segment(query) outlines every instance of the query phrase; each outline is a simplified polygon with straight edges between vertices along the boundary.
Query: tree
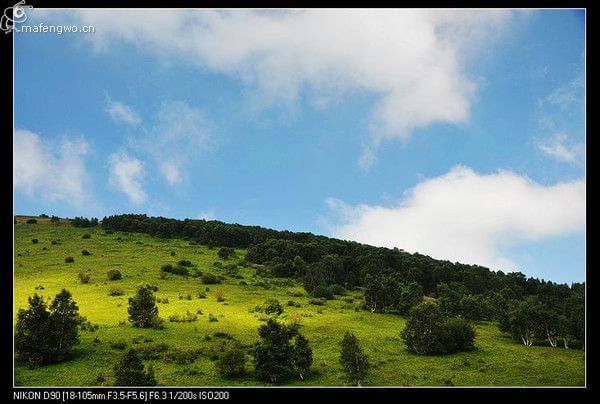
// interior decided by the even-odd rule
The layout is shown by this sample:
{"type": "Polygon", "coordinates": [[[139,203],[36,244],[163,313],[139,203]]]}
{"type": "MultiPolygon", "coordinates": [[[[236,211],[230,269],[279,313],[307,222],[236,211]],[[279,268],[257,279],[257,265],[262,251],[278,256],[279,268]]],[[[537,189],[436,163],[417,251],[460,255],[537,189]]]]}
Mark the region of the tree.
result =
{"type": "Polygon", "coordinates": [[[409,350],[419,354],[429,355],[430,354],[445,354],[473,349],[474,345],[475,331],[473,327],[466,319],[458,317],[444,317],[440,306],[435,302],[423,302],[412,308],[409,313],[409,318],[405,327],[401,334],[409,350]]]}
{"type": "Polygon", "coordinates": [[[443,321],[443,316],[440,308],[438,304],[434,302],[423,302],[413,307],[409,313],[409,318],[401,335],[410,351],[420,354],[428,354],[438,352],[442,349],[439,345],[438,331],[443,321]]]}
{"type": "Polygon", "coordinates": [[[301,379],[304,379],[304,376],[308,371],[313,363],[312,350],[310,347],[309,342],[303,335],[297,334],[295,338],[293,361],[294,368],[299,375],[301,379]]]}
{"type": "Polygon", "coordinates": [[[73,301],[71,293],[64,289],[56,296],[50,306],[50,318],[52,326],[52,332],[50,338],[55,351],[55,358],[60,361],[64,359],[68,354],[73,346],[79,343],[79,330],[78,328],[81,323],[81,317],[78,312],[78,305],[73,301]]]}
{"type": "Polygon", "coordinates": [[[239,343],[236,341],[226,346],[225,350],[215,365],[222,376],[227,378],[242,375],[245,370],[246,354],[239,343]]]}
{"type": "Polygon", "coordinates": [[[152,289],[150,285],[145,284],[139,286],[135,296],[129,298],[129,306],[128,310],[129,316],[129,321],[133,323],[134,327],[144,328],[155,327],[158,323],[158,309],[155,303],[155,298],[152,289]]]}
{"type": "Polygon", "coordinates": [[[257,342],[254,348],[254,364],[256,376],[260,380],[272,383],[278,383],[288,378],[294,369],[294,348],[289,341],[298,333],[296,326],[287,326],[271,318],[266,324],[261,326],[258,330],[261,340],[257,342]]]}
{"type": "Polygon", "coordinates": [[[28,299],[29,303],[28,309],[20,309],[17,315],[17,321],[15,327],[15,350],[18,358],[32,366],[58,362],[64,360],[69,354],[71,350],[79,341],[78,335],[81,318],[78,313],[78,309],[69,292],[64,289],[51,302],[49,311],[43,298],[36,294],[28,299]]]}
{"type": "Polygon", "coordinates": [[[276,316],[278,316],[283,313],[284,310],[282,306],[279,301],[279,300],[272,298],[270,298],[265,301],[262,305],[257,308],[264,313],[268,315],[273,314],[276,316]]]}
{"type": "Polygon", "coordinates": [[[357,338],[353,333],[346,331],[342,340],[340,343],[341,347],[340,362],[348,379],[353,383],[359,386],[361,386],[365,378],[370,367],[368,356],[362,351],[357,338]]]}
{"type": "Polygon", "coordinates": [[[143,363],[135,350],[130,348],[130,349],[126,351],[120,361],[114,366],[115,382],[115,386],[155,386],[157,383],[152,369],[145,370],[143,363]]]}
{"type": "Polygon", "coordinates": [[[534,340],[540,329],[540,312],[542,309],[540,305],[533,299],[527,299],[523,301],[518,301],[514,303],[512,308],[508,311],[507,324],[508,328],[512,336],[515,340],[520,340],[525,346],[529,346],[533,345],[534,340]]]}

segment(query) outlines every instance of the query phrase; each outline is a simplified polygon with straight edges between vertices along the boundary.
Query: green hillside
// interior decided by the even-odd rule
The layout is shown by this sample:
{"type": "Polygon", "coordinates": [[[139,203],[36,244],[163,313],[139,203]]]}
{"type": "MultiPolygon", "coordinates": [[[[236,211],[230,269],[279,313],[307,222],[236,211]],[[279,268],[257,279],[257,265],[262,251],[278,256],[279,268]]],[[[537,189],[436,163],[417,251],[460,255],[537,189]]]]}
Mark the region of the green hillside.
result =
{"type": "Polygon", "coordinates": [[[57,224],[39,217],[36,224],[26,224],[27,217],[16,217],[14,248],[14,313],[27,306],[27,299],[35,293],[51,299],[64,287],[71,292],[82,314],[99,329],[81,332],[81,341],[68,361],[32,369],[17,363],[14,384],[26,386],[74,386],[109,385],[113,383],[113,367],[123,353],[123,344],[147,353],[146,364],[152,365],[159,383],[163,385],[198,386],[261,385],[253,376],[252,361],[248,361],[245,377],[222,379],[215,369],[215,361],[226,338],[234,338],[248,349],[258,338],[257,329],[265,319],[253,309],[269,298],[277,298],[285,308],[282,318],[289,322],[298,321],[313,350],[312,372],[303,380],[291,380],[290,385],[347,385],[339,361],[339,342],[347,329],[355,333],[373,365],[365,384],[373,386],[437,386],[441,385],[506,386],[584,385],[584,352],[579,349],[566,349],[543,346],[525,347],[501,332],[493,322],[478,322],[474,351],[443,356],[421,356],[409,353],[400,337],[406,318],[393,314],[373,313],[359,308],[363,300],[363,290],[356,288],[321,305],[310,304],[311,298],[295,279],[266,277],[258,264],[242,264],[247,250],[236,248],[234,256],[224,260],[217,255],[218,249],[175,238],[165,239],[139,233],[109,232],[100,227],[76,228],[64,220],[57,224]],[[159,316],[166,320],[162,330],[133,328],[127,320],[128,299],[142,281],[157,286],[159,316]],[[161,264],[174,263],[188,259],[193,265],[188,276],[169,274],[161,276],[161,264]],[[221,284],[204,285],[197,275],[201,272],[224,277],[221,284]],[[198,317],[194,322],[170,322],[169,316],[183,316],[189,313],[198,317]],[[106,272],[117,268],[122,274],[122,280],[109,281],[106,272]],[[80,283],[79,272],[90,275],[89,283],[80,283]],[[214,293],[221,289],[226,300],[218,303],[214,293]],[[108,296],[114,288],[123,290],[122,296],[108,296]],[[74,263],[65,263],[65,257],[74,257],[74,263]],[[81,255],[87,249],[91,255],[81,255]]]}

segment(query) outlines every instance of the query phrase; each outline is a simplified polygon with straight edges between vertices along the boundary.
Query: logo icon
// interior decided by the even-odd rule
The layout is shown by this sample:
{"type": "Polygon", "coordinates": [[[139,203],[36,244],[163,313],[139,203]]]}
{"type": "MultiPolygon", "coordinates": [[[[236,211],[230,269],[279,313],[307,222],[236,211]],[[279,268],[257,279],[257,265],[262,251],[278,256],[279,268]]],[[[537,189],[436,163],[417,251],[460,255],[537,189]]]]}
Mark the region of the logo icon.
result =
{"type": "Polygon", "coordinates": [[[27,19],[26,9],[33,9],[33,6],[25,4],[26,0],[22,0],[17,3],[11,7],[8,7],[5,9],[0,21],[0,30],[4,31],[6,35],[10,33],[15,29],[15,24],[25,22],[27,19]]]}

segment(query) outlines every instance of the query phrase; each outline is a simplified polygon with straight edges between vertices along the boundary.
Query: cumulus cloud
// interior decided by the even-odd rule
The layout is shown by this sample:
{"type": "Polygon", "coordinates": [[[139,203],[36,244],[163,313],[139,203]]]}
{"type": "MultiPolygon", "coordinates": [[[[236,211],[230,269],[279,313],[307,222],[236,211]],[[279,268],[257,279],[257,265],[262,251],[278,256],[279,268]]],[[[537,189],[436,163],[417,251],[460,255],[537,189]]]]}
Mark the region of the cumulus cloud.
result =
{"type": "Polygon", "coordinates": [[[537,149],[546,155],[559,161],[574,164],[580,163],[584,152],[584,147],[582,143],[570,142],[566,134],[558,133],[547,139],[538,139],[536,142],[537,149]]]}
{"type": "Polygon", "coordinates": [[[584,231],[586,214],[585,183],[583,179],[546,186],[509,171],[502,171],[485,175],[477,173],[468,167],[457,166],[444,175],[422,181],[409,191],[397,205],[389,207],[364,205],[353,206],[336,199],[328,199],[327,204],[336,217],[337,224],[332,227],[334,237],[353,240],[378,246],[401,248],[411,252],[420,252],[436,258],[489,266],[493,270],[515,271],[517,266],[503,253],[505,248],[521,243],[584,231]]]}
{"type": "Polygon", "coordinates": [[[125,153],[113,153],[109,158],[109,184],[116,189],[126,194],[130,201],[135,204],[140,204],[146,201],[146,194],[143,189],[141,181],[145,173],[144,167],[141,161],[135,158],[129,156],[125,153]]]}
{"type": "Polygon", "coordinates": [[[162,104],[157,116],[155,124],[146,130],[131,138],[129,142],[131,147],[136,150],[142,150],[154,159],[160,173],[167,182],[172,185],[179,184],[184,180],[187,167],[193,160],[201,157],[202,153],[208,150],[213,146],[214,142],[210,132],[210,126],[199,109],[194,108],[183,102],[177,101],[170,101],[162,104]]]}
{"type": "Polygon", "coordinates": [[[121,102],[109,100],[108,105],[106,111],[111,117],[114,121],[119,122],[125,123],[132,126],[136,126],[141,123],[141,119],[138,114],[129,107],[121,102]]]}
{"type": "Polygon", "coordinates": [[[371,113],[371,138],[362,160],[364,167],[372,163],[377,145],[383,140],[393,138],[408,141],[414,130],[437,122],[454,124],[467,122],[476,87],[475,82],[466,72],[469,61],[482,49],[489,49],[490,44],[506,27],[513,12],[497,10],[363,10],[229,10],[225,11],[207,10],[82,10],[67,12],[45,12],[44,18],[72,19],[82,24],[95,25],[95,35],[86,36],[100,53],[116,42],[130,43],[168,63],[172,59],[184,60],[199,67],[235,77],[256,91],[256,99],[267,106],[293,103],[304,90],[318,101],[323,93],[340,97],[350,93],[365,93],[377,97],[371,113]]]}
{"type": "Polygon", "coordinates": [[[27,130],[15,130],[13,140],[13,181],[15,190],[23,192],[31,197],[39,197],[50,202],[64,202],[79,207],[89,201],[90,181],[86,168],[84,158],[89,150],[89,144],[82,138],[63,138],[58,147],[51,142],[42,140],[38,134],[27,130]]]}

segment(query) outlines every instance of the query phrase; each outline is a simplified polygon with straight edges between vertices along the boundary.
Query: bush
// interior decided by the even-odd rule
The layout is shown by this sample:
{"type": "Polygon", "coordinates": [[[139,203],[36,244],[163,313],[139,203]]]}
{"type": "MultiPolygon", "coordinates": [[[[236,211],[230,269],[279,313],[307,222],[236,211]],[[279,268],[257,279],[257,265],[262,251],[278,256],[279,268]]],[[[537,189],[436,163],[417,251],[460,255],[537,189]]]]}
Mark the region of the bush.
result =
{"type": "Polygon", "coordinates": [[[37,244],[39,240],[36,238],[35,238],[31,240],[33,244],[37,244]]]}
{"type": "Polygon", "coordinates": [[[440,343],[444,348],[445,353],[448,353],[473,350],[474,346],[475,331],[471,324],[466,319],[457,317],[448,319],[445,321],[440,338],[440,343]]]}
{"type": "Polygon", "coordinates": [[[83,272],[79,272],[78,274],[78,278],[81,284],[88,284],[90,280],[90,275],[83,272]]]}
{"type": "Polygon", "coordinates": [[[326,301],[326,299],[322,298],[320,299],[311,299],[309,300],[309,304],[313,305],[317,305],[320,306],[325,305],[326,301]]]}
{"type": "Polygon", "coordinates": [[[330,300],[334,298],[333,293],[331,289],[325,285],[324,284],[320,284],[313,290],[312,295],[313,297],[320,298],[324,298],[328,300],[330,300]]]}
{"type": "Polygon", "coordinates": [[[110,348],[117,350],[125,350],[127,347],[127,343],[123,341],[118,341],[110,344],[110,348]]]}
{"type": "Polygon", "coordinates": [[[82,250],[82,252],[81,252],[83,256],[89,256],[92,254],[87,250],[82,250]]]}
{"type": "Polygon", "coordinates": [[[115,269],[112,269],[107,272],[107,276],[109,280],[113,281],[122,279],[122,275],[120,271],[115,269]]]}
{"type": "Polygon", "coordinates": [[[120,386],[155,386],[157,383],[152,368],[145,370],[142,362],[135,350],[129,349],[123,356],[119,363],[114,367],[115,379],[115,385],[120,386]]]}
{"type": "Polygon", "coordinates": [[[219,374],[223,377],[228,378],[241,375],[245,372],[246,354],[238,342],[232,342],[234,343],[227,344],[223,353],[215,364],[219,374]]]}
{"type": "Polygon", "coordinates": [[[202,275],[201,280],[203,284],[217,284],[221,283],[221,281],[215,274],[209,273],[207,272],[202,275]]]}
{"type": "Polygon", "coordinates": [[[174,315],[169,316],[169,321],[172,322],[193,322],[197,321],[197,315],[192,313],[188,310],[187,310],[185,314],[181,316],[176,314],[174,315]]]}
{"type": "Polygon", "coordinates": [[[28,224],[36,224],[37,222],[37,220],[33,218],[29,219],[25,222],[28,224]]]}
{"type": "Polygon", "coordinates": [[[53,223],[58,223],[60,222],[60,218],[54,215],[53,215],[50,220],[53,223]]]}
{"type": "Polygon", "coordinates": [[[276,316],[280,315],[284,310],[282,306],[278,300],[276,299],[270,298],[272,299],[268,299],[261,305],[256,307],[256,311],[262,312],[268,315],[273,314],[276,316]]]}
{"type": "Polygon", "coordinates": [[[91,237],[92,236],[88,233],[87,233],[83,235],[82,238],[83,239],[90,239],[91,237]]]}
{"type": "Polygon", "coordinates": [[[187,260],[180,260],[178,263],[179,266],[186,267],[191,267],[192,265],[191,261],[187,260]]]}
{"type": "Polygon", "coordinates": [[[110,296],[121,296],[125,294],[124,290],[120,287],[116,286],[114,286],[110,288],[108,294],[110,296]]]}
{"type": "Polygon", "coordinates": [[[179,265],[173,267],[172,271],[173,274],[185,276],[189,276],[189,271],[187,267],[179,265]]]}
{"type": "Polygon", "coordinates": [[[344,295],[345,293],[346,292],[344,287],[338,284],[334,284],[330,286],[329,287],[330,292],[334,295],[344,295]]]}
{"type": "Polygon", "coordinates": [[[65,258],[65,263],[74,263],[74,258],[70,256],[65,258]]]}
{"type": "Polygon", "coordinates": [[[205,292],[201,291],[200,291],[197,296],[198,296],[199,299],[205,299],[207,296],[205,292]]]}
{"type": "Polygon", "coordinates": [[[223,290],[219,289],[218,289],[214,292],[217,302],[221,302],[225,301],[224,292],[223,290]]]}
{"type": "Polygon", "coordinates": [[[220,258],[224,259],[228,259],[230,256],[234,255],[235,252],[233,248],[225,247],[223,247],[218,250],[217,254],[220,258]]]}

